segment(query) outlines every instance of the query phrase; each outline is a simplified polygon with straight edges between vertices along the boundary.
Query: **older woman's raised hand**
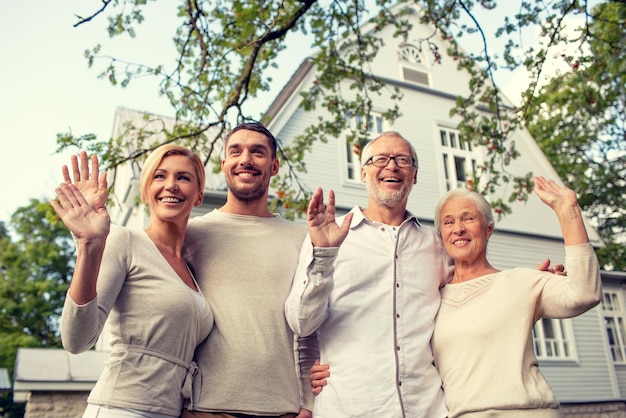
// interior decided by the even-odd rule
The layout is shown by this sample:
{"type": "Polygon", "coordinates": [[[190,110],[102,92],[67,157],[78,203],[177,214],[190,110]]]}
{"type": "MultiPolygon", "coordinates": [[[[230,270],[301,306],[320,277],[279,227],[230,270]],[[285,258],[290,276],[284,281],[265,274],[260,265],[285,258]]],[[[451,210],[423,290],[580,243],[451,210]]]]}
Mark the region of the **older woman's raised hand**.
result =
{"type": "Polygon", "coordinates": [[[553,209],[558,218],[562,231],[565,245],[578,245],[588,243],[589,239],[584,224],[581,210],[578,204],[576,195],[574,191],[566,187],[561,187],[552,180],[547,180],[541,176],[534,177],[535,187],[535,192],[541,201],[553,209]]]}
{"type": "Polygon", "coordinates": [[[566,187],[560,187],[557,183],[552,180],[547,180],[541,176],[537,176],[533,179],[535,183],[535,192],[542,202],[546,204],[556,211],[560,205],[564,205],[568,206],[577,205],[577,198],[574,191],[566,187]]]}

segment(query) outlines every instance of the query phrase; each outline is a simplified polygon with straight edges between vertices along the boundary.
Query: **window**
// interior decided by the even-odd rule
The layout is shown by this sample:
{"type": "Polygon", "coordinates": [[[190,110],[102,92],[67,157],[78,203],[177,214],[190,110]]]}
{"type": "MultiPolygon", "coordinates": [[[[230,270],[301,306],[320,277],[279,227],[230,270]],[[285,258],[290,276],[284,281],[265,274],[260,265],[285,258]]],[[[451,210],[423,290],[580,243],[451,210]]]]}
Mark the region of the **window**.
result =
{"type": "Polygon", "coordinates": [[[447,190],[459,187],[467,187],[467,179],[474,175],[476,168],[477,160],[471,143],[462,141],[457,130],[448,128],[440,127],[439,130],[441,146],[443,153],[443,164],[447,190]]]}
{"type": "Polygon", "coordinates": [[[418,64],[423,63],[418,49],[411,45],[403,45],[400,50],[400,57],[401,61],[414,64],[418,64]]]}
{"type": "Polygon", "coordinates": [[[532,331],[535,353],[538,359],[574,359],[574,351],[571,327],[567,320],[557,319],[541,318],[536,324],[532,331]]]}
{"type": "Polygon", "coordinates": [[[403,79],[411,82],[428,86],[429,84],[429,75],[425,68],[421,53],[418,48],[408,44],[405,44],[400,46],[398,53],[403,79]]]}
{"type": "MultiPolygon", "coordinates": [[[[353,131],[365,131],[370,135],[368,142],[381,134],[387,129],[385,121],[380,113],[371,112],[367,117],[360,115],[348,115],[349,119],[350,127],[353,131]]],[[[349,181],[361,183],[361,173],[360,158],[361,150],[353,144],[346,142],[346,177],[349,181]]]]}
{"type": "Polygon", "coordinates": [[[601,304],[609,345],[614,363],[626,363],[626,342],[625,344],[626,331],[624,326],[625,318],[622,301],[620,295],[617,291],[611,291],[607,290],[603,292],[603,299],[601,304]]]}

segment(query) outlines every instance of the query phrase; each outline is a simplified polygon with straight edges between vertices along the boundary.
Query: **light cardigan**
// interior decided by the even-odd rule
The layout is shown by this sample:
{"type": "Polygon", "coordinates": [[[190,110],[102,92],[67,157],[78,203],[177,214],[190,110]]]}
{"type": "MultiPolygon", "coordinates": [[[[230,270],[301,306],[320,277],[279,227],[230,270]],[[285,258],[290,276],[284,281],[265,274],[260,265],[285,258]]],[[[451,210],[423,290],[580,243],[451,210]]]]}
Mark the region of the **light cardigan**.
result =
{"type": "Polygon", "coordinates": [[[196,353],[196,360],[202,372],[203,380],[199,400],[194,409],[200,411],[228,412],[255,415],[279,415],[298,412],[302,406],[312,409],[312,395],[308,378],[310,367],[318,355],[316,339],[308,339],[311,345],[295,344],[294,335],[285,321],[284,304],[289,292],[298,260],[298,256],[306,231],[304,226],[278,216],[262,217],[231,214],[215,210],[205,215],[191,219],[188,226],[184,255],[197,275],[200,286],[207,297],[215,315],[215,327],[206,342],[199,347],[196,353]]]}
{"type": "Polygon", "coordinates": [[[206,300],[202,311],[191,290],[174,271],[145,232],[112,225],[107,241],[97,283],[97,297],[84,305],[77,305],[67,293],[61,320],[61,334],[63,346],[72,353],[85,352],[96,342],[108,317],[111,336],[111,354],[98,381],[89,396],[87,403],[161,413],[179,417],[183,406],[183,391],[187,397],[191,397],[192,364],[194,349],[209,333],[213,324],[213,314],[206,300]]]}
{"type": "Polygon", "coordinates": [[[442,290],[442,303],[436,321],[432,344],[436,365],[442,377],[445,397],[451,417],[559,417],[558,402],[540,370],[533,349],[532,327],[539,318],[569,318],[583,313],[599,303],[601,296],[601,282],[598,262],[591,244],[565,247],[567,277],[527,268],[516,268],[480,277],[462,283],[446,285],[442,290]]]}

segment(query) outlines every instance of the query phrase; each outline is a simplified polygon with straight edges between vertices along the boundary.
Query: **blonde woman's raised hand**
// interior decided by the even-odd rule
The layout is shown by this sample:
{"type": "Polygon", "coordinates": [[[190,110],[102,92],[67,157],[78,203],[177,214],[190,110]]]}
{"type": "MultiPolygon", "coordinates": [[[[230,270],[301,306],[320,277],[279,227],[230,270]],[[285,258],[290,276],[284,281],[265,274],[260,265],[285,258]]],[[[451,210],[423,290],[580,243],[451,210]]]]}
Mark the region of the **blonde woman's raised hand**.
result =
{"type": "Polygon", "coordinates": [[[88,202],[75,184],[62,183],[55,191],[58,199],[49,201],[51,205],[57,214],[79,242],[91,244],[103,244],[110,230],[110,218],[101,196],[94,196],[95,200],[92,205],[88,202]]]}
{"type": "Polygon", "coordinates": [[[72,176],[70,176],[70,170],[66,164],[62,168],[63,179],[66,184],[74,184],[83,195],[88,204],[93,205],[97,198],[105,203],[108,196],[108,190],[107,186],[106,173],[99,174],[99,161],[96,155],[92,155],[89,159],[85,151],[80,151],[79,156],[71,155],[71,168],[72,176]],[[89,161],[91,161],[91,174],[90,169],[89,161]]]}

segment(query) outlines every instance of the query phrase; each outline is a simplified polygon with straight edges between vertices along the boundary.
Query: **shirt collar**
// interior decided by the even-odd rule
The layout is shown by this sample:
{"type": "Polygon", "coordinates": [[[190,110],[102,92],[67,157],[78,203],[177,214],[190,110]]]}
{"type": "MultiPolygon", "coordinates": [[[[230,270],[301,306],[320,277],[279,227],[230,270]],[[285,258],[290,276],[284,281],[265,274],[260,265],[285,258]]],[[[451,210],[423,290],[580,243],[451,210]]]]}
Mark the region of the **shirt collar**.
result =
{"type": "MultiPolygon", "coordinates": [[[[374,224],[374,222],[365,217],[363,213],[363,209],[357,205],[350,212],[354,214],[353,217],[350,228],[352,229],[358,227],[362,223],[374,224]]],[[[411,222],[415,224],[419,228],[421,228],[421,225],[417,217],[411,212],[407,210],[405,214],[405,220],[403,223],[411,222]]]]}

